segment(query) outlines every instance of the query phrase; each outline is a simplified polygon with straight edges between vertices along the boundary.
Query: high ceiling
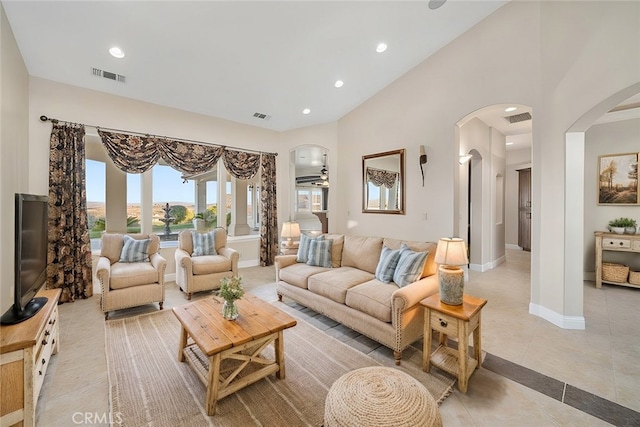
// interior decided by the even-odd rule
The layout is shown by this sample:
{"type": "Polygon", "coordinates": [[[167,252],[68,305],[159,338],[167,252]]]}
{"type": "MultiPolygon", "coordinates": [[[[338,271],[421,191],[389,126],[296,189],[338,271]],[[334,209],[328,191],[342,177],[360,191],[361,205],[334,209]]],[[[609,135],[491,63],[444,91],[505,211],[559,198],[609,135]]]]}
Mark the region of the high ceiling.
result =
{"type": "Polygon", "coordinates": [[[282,2],[260,1],[104,1],[21,1],[1,1],[30,75],[82,87],[279,131],[335,121],[340,118],[500,7],[509,0],[448,0],[438,9],[430,9],[443,1],[286,1],[282,2]],[[124,83],[93,75],[94,68],[126,77],[124,83]],[[113,58],[107,50],[113,46],[121,47],[126,56],[121,59],[113,58]],[[384,53],[376,53],[376,47],[382,41],[389,46],[384,53]],[[254,112],[271,116],[266,119],[254,118],[254,112]],[[341,88],[333,87],[336,79],[345,82],[341,88]],[[311,109],[309,114],[302,114],[304,108],[311,109]]]}

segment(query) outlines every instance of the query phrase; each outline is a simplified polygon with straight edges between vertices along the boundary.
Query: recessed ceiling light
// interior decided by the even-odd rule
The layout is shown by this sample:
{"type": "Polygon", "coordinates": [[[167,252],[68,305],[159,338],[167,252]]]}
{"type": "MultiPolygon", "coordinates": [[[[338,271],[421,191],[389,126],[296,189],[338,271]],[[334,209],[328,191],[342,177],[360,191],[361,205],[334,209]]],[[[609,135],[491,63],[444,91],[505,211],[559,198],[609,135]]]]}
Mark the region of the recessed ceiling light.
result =
{"type": "Polygon", "coordinates": [[[506,145],[509,146],[515,144],[512,142],[506,142],[506,145]]]}
{"type": "Polygon", "coordinates": [[[433,10],[437,9],[443,5],[446,1],[447,0],[430,0],[428,4],[428,7],[433,10]]]}
{"type": "Polygon", "coordinates": [[[304,108],[306,109],[303,109],[302,113],[306,115],[310,114],[311,110],[308,108],[304,108]]]}
{"type": "Polygon", "coordinates": [[[376,52],[381,53],[387,50],[387,44],[383,43],[379,43],[376,48],[376,52]]]}
{"type": "Polygon", "coordinates": [[[115,46],[109,49],[109,53],[116,58],[123,58],[125,55],[121,48],[115,46]]]}
{"type": "Polygon", "coordinates": [[[345,83],[341,80],[337,80],[334,85],[337,88],[339,88],[343,86],[344,84],[345,83]]]}
{"type": "Polygon", "coordinates": [[[512,107],[507,107],[505,110],[505,112],[511,112],[517,110],[517,107],[516,107],[510,106],[512,107]]]}

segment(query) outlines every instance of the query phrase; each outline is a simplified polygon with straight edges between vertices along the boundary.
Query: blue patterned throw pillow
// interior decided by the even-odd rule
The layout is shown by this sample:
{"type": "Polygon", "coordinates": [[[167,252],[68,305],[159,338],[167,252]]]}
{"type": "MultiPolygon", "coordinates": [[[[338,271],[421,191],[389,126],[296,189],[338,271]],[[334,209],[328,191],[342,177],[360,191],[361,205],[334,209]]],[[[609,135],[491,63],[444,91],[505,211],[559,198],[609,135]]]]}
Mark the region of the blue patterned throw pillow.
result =
{"type": "Polygon", "coordinates": [[[383,246],[379,262],[376,269],[375,274],[376,279],[384,283],[390,283],[393,279],[394,274],[401,255],[400,250],[401,249],[393,250],[385,246],[383,246]]]}
{"type": "Polygon", "coordinates": [[[421,275],[427,258],[428,252],[413,252],[404,242],[400,249],[400,258],[393,276],[393,280],[398,287],[403,287],[417,281],[421,275]]]}
{"type": "Polygon", "coordinates": [[[119,262],[129,263],[138,262],[145,262],[149,261],[148,247],[151,241],[150,239],[135,239],[127,235],[123,235],[124,243],[119,262]]]}
{"type": "Polygon", "coordinates": [[[191,255],[194,257],[198,256],[213,255],[217,255],[216,248],[215,249],[216,231],[215,230],[205,233],[199,233],[195,231],[191,231],[193,243],[193,252],[191,255]]]}
{"type": "Polygon", "coordinates": [[[333,240],[327,239],[328,240],[320,239],[311,240],[307,263],[308,265],[315,266],[330,268],[332,267],[331,251],[333,240]]]}
{"type": "Polygon", "coordinates": [[[311,241],[318,240],[324,240],[324,236],[310,237],[304,234],[301,234],[300,239],[299,246],[297,254],[297,262],[306,263],[308,259],[311,241]]]}

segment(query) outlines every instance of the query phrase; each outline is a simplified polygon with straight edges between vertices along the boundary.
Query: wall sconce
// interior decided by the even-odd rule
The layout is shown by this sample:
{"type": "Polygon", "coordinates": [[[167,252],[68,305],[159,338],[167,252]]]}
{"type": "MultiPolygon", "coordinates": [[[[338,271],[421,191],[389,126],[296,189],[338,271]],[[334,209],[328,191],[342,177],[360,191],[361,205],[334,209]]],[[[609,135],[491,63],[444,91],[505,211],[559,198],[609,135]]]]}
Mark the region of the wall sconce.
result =
{"type": "Polygon", "coordinates": [[[424,145],[420,145],[420,152],[419,161],[421,170],[422,178],[422,185],[424,188],[424,177],[423,164],[427,164],[427,156],[426,154],[424,145]]]}
{"type": "Polygon", "coordinates": [[[462,165],[468,162],[472,159],[473,155],[471,154],[465,154],[459,156],[459,164],[462,165]]]}

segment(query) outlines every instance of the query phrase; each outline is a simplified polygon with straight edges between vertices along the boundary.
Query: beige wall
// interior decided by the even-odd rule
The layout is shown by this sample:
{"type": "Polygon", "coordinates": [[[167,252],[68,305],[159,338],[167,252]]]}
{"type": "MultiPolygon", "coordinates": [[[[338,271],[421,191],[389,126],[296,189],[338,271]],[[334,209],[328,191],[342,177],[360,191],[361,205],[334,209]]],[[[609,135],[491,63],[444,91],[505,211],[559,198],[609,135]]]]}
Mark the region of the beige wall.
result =
{"type": "Polygon", "coordinates": [[[0,101],[0,239],[4,244],[0,245],[0,315],[8,310],[14,301],[14,193],[19,192],[33,192],[28,185],[29,162],[28,137],[28,98],[29,82],[27,70],[6,17],[4,9],[0,3],[0,91],[2,95],[0,101]]]}
{"type": "Polygon", "coordinates": [[[531,106],[533,110],[533,215],[531,312],[560,325],[582,320],[582,280],[565,284],[565,213],[565,133],[579,118],[608,97],[640,81],[640,3],[636,2],[510,2],[483,21],[384,89],[338,122],[339,168],[344,186],[339,189],[338,231],[362,234],[380,234],[383,229],[399,237],[434,241],[440,236],[453,234],[457,199],[457,157],[459,153],[456,139],[455,124],[470,113],[488,105],[514,103],[531,106]],[[397,148],[407,148],[407,214],[403,216],[361,214],[359,204],[361,187],[358,164],[362,155],[397,148]],[[419,144],[426,144],[429,160],[425,172],[425,187],[421,186],[417,158],[419,144]]]}

